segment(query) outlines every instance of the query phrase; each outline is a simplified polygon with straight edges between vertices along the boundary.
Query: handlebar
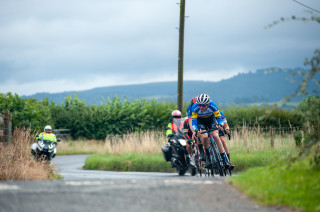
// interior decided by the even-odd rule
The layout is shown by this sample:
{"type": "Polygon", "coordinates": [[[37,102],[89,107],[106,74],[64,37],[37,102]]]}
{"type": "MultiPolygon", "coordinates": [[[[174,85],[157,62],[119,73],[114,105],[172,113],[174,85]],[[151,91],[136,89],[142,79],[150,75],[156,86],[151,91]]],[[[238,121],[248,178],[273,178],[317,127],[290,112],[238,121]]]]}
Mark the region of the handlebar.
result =
{"type": "Polygon", "coordinates": [[[200,134],[208,133],[216,130],[217,129],[210,129],[200,132],[200,134]]]}

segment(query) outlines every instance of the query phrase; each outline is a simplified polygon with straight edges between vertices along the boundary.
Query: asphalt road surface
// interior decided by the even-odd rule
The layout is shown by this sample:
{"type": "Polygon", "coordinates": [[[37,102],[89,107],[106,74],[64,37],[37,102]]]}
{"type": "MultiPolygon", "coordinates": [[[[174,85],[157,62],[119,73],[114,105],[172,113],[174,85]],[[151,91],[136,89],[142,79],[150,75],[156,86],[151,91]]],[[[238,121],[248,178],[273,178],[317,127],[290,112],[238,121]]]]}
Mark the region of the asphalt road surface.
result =
{"type": "Polygon", "coordinates": [[[189,211],[197,212],[204,211],[227,212],[231,211],[238,212],[278,212],[293,211],[282,207],[264,207],[258,205],[235,189],[226,183],[226,179],[219,177],[195,177],[188,174],[182,177],[174,173],[119,172],[103,171],[86,171],[81,169],[87,156],[57,156],[53,161],[60,173],[64,178],[64,180],[49,181],[36,181],[0,182],[0,212],[15,212],[42,211],[46,212],[75,211],[80,212],[103,211],[127,212],[180,211],[184,212],[189,211]]]}

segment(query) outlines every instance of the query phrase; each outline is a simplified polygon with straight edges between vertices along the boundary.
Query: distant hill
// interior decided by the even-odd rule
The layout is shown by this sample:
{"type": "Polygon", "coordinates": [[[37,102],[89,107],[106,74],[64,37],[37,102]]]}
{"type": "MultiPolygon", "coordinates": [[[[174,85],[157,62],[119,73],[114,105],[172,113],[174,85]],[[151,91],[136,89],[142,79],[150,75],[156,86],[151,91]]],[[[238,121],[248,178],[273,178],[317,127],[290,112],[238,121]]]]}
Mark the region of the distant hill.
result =
{"type": "MultiPolygon", "coordinates": [[[[201,93],[208,93],[215,102],[219,104],[242,104],[260,102],[277,102],[294,92],[299,84],[290,82],[287,78],[292,79],[291,74],[284,72],[276,72],[268,74],[264,74],[265,70],[258,70],[255,72],[245,73],[239,74],[231,78],[217,82],[199,81],[184,81],[184,101],[190,101],[191,98],[201,93]]],[[[133,85],[102,87],[92,89],[84,91],[79,91],[55,93],[39,93],[29,96],[23,96],[23,98],[28,98],[33,97],[39,100],[41,100],[46,97],[58,104],[63,103],[65,96],[74,96],[76,93],[80,100],[84,99],[86,103],[90,105],[94,104],[99,105],[103,102],[103,99],[113,98],[116,94],[121,99],[126,98],[129,100],[134,100],[144,98],[148,100],[154,99],[158,101],[176,101],[177,86],[177,82],[160,82],[158,83],[152,83],[133,85]]],[[[300,78],[296,76],[295,79],[300,78]]],[[[315,89],[315,87],[309,89],[315,89]]]]}

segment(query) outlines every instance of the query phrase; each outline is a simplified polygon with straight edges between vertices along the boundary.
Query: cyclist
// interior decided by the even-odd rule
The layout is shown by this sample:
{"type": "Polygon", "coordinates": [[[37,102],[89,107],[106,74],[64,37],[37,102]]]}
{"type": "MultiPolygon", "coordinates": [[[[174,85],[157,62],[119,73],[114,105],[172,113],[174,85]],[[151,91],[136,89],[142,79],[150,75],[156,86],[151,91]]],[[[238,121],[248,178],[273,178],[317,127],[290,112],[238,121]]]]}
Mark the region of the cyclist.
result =
{"type": "Polygon", "coordinates": [[[230,130],[229,126],[227,122],[227,120],[223,112],[221,110],[220,112],[222,119],[223,129],[219,129],[219,136],[222,143],[224,149],[226,153],[230,163],[230,167],[232,170],[235,166],[235,165],[231,163],[229,149],[228,147],[224,136],[226,135],[224,134],[228,134],[229,135],[229,139],[231,138],[230,135],[230,130]]]}
{"type": "Polygon", "coordinates": [[[209,163],[211,163],[209,148],[210,140],[207,133],[201,134],[201,132],[207,129],[215,129],[212,132],[213,137],[218,147],[221,156],[226,166],[229,166],[229,163],[227,162],[225,152],[221,143],[219,136],[218,130],[223,128],[218,124],[222,125],[222,120],[220,112],[217,105],[212,101],[210,99],[209,95],[205,94],[201,94],[197,96],[197,100],[195,104],[193,104],[192,109],[192,120],[193,138],[200,136],[201,143],[203,144],[209,163]]]}
{"type": "Polygon", "coordinates": [[[180,138],[184,138],[182,131],[183,131],[183,122],[182,120],[178,120],[182,118],[181,112],[178,110],[173,110],[171,114],[172,118],[172,122],[168,124],[168,126],[166,128],[166,135],[169,139],[169,137],[178,136],[180,138]]]}
{"type": "MultiPolygon", "coordinates": [[[[195,97],[191,99],[190,104],[187,109],[188,124],[188,128],[189,126],[192,133],[192,110],[191,112],[193,104],[195,104],[197,100],[197,97],[195,97]]],[[[204,151],[202,143],[197,140],[199,139],[194,140],[197,142],[200,153],[200,160],[204,160],[205,159],[204,155],[204,151]]]]}
{"type": "Polygon", "coordinates": [[[191,117],[187,117],[184,122],[184,126],[183,131],[184,137],[186,141],[186,149],[188,153],[187,157],[192,165],[195,165],[194,158],[192,154],[192,137],[193,133],[191,129],[191,126],[189,120],[191,120],[191,117]]]}
{"type": "MultiPolygon", "coordinates": [[[[196,103],[197,97],[195,97],[191,99],[191,102],[187,109],[187,117],[191,117],[192,113],[191,111],[192,109],[193,104],[196,103]]],[[[193,121],[191,119],[190,119],[190,121],[193,121]]],[[[191,126],[191,122],[190,122],[190,123],[191,126]]]]}

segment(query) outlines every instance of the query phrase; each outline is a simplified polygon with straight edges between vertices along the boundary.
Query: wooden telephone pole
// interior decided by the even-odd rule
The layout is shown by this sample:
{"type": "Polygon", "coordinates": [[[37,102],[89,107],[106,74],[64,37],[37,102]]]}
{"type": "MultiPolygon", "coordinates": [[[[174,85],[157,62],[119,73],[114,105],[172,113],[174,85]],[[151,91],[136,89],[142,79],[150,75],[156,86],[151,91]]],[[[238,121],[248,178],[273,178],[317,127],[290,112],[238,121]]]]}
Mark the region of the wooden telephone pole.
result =
{"type": "Polygon", "coordinates": [[[185,13],[185,0],[180,0],[180,15],[179,34],[179,46],[178,65],[178,87],[177,98],[178,110],[183,111],[183,69],[184,49],[184,33],[185,13]]]}

